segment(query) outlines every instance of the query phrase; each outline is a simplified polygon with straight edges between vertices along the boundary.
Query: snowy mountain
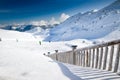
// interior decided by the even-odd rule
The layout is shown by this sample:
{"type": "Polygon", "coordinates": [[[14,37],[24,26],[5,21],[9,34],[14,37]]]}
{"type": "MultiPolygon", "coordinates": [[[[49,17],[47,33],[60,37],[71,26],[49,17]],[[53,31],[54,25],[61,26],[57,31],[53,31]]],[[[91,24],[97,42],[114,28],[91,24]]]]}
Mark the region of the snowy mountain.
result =
{"type": "Polygon", "coordinates": [[[51,28],[48,28],[44,29],[40,27],[36,27],[34,28],[25,32],[30,33],[37,38],[37,37],[42,39],[43,41],[49,34],[49,32],[51,28]]]}
{"type": "Polygon", "coordinates": [[[104,42],[102,41],[106,42],[111,41],[118,39],[120,39],[120,28],[116,30],[101,38],[96,39],[95,41],[100,42],[104,42]]]}
{"type": "Polygon", "coordinates": [[[57,25],[59,24],[55,24],[51,26],[52,25],[42,25],[28,24],[13,24],[9,25],[5,24],[7,25],[0,25],[1,30],[2,29],[9,30],[13,30],[23,32],[31,30],[37,27],[41,28],[42,29],[47,29],[52,28],[57,25]]]}
{"type": "Polygon", "coordinates": [[[8,24],[1,26],[3,27],[0,26],[1,29],[9,30],[13,30],[23,32],[31,29],[35,27],[34,25],[30,25],[20,24],[15,24],[7,25],[8,24]]]}
{"type": "Polygon", "coordinates": [[[56,27],[55,26],[52,30],[51,28],[50,35],[44,40],[49,41],[60,41],[76,39],[93,39],[100,38],[106,36],[111,33],[113,32],[117,32],[115,31],[118,30],[117,33],[118,35],[120,32],[118,29],[120,29],[120,0],[118,0],[108,6],[102,9],[97,11],[98,10],[87,11],[89,12],[83,13],[84,14],[79,13],[69,18],[64,22],[56,27]]]}
{"type": "Polygon", "coordinates": [[[26,32],[32,34],[35,38],[39,38],[43,40],[45,38],[50,34],[48,34],[50,30],[50,29],[58,25],[59,24],[55,24],[57,23],[50,25],[52,24],[38,24],[34,23],[31,23],[27,24],[9,24],[11,25],[5,24],[0,24],[0,29],[8,30],[22,32],[26,32]]]}

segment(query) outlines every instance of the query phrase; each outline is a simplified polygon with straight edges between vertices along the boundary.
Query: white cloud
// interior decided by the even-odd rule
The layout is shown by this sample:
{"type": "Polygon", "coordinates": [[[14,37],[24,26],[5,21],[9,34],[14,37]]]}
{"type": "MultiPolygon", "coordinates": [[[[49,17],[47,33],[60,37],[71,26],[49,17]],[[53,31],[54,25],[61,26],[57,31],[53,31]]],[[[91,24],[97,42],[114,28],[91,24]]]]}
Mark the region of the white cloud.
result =
{"type": "Polygon", "coordinates": [[[62,22],[66,20],[66,19],[70,17],[70,16],[64,13],[62,13],[60,17],[60,22],[62,22]]]}
{"type": "Polygon", "coordinates": [[[56,20],[55,19],[53,16],[49,22],[49,25],[59,24],[60,22],[56,20]]]}
{"type": "Polygon", "coordinates": [[[70,17],[70,16],[64,13],[62,13],[58,19],[57,21],[54,17],[50,18],[52,19],[48,21],[44,20],[36,21],[33,21],[29,23],[37,26],[44,26],[42,25],[46,26],[50,25],[53,26],[55,24],[59,24],[64,21],[68,18],[70,17]]]}
{"type": "Polygon", "coordinates": [[[30,23],[32,24],[37,26],[37,25],[41,26],[45,25],[43,26],[47,26],[48,24],[48,22],[44,20],[40,20],[42,21],[34,21],[30,23]]]}

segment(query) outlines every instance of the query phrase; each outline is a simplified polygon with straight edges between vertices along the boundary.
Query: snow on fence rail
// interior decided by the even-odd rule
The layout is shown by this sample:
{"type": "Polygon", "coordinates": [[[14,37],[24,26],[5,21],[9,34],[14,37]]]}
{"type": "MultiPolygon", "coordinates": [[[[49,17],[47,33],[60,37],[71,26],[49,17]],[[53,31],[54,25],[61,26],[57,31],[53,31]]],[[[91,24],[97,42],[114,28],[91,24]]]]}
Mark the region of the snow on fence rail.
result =
{"type": "Polygon", "coordinates": [[[79,49],[76,49],[77,46],[71,46],[73,47],[72,51],[70,51],[58,53],[58,50],[54,50],[56,51],[56,53],[48,55],[50,57],[55,60],[62,62],[76,65],[84,67],[88,67],[100,69],[111,71],[116,72],[120,72],[119,70],[120,64],[119,65],[120,61],[120,40],[117,40],[113,41],[105,43],[92,46],[79,49]]]}

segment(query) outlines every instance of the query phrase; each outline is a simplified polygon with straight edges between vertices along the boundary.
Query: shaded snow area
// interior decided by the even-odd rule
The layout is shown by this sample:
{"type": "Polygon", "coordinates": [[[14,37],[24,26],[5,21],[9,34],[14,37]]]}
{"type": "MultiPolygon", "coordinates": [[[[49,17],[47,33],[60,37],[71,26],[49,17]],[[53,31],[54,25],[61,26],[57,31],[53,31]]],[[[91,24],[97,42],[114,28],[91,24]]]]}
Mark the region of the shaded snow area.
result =
{"type": "Polygon", "coordinates": [[[87,67],[85,68],[78,66],[76,66],[68,64],[64,64],[70,71],[76,75],[84,80],[120,80],[120,76],[118,75],[115,74],[117,73],[113,73],[105,70],[93,69],[87,67]]]}
{"type": "Polygon", "coordinates": [[[0,80],[79,80],[81,79],[69,71],[64,65],[60,63],[58,65],[58,63],[43,55],[44,52],[54,49],[55,50],[56,48],[60,48],[60,46],[64,48],[64,52],[65,50],[69,50],[69,47],[65,47],[65,44],[59,43],[49,43],[43,42],[43,44],[41,45],[39,45],[38,40],[29,34],[27,33],[22,33],[14,31],[0,30],[0,39],[1,37],[2,41],[0,41],[0,80]],[[49,46],[50,45],[52,46],[49,46]]]}
{"type": "MultiPolygon", "coordinates": [[[[116,30],[120,29],[120,0],[118,0],[116,1],[110,5],[100,10],[96,11],[95,10],[89,11],[85,13],[79,13],[73,16],[72,16],[65,21],[59,25],[50,30],[50,35],[44,40],[49,41],[60,41],[78,39],[90,39],[88,40],[99,38],[106,36],[111,33],[116,31],[116,30]]],[[[115,34],[114,36],[116,36],[115,34]]]]}

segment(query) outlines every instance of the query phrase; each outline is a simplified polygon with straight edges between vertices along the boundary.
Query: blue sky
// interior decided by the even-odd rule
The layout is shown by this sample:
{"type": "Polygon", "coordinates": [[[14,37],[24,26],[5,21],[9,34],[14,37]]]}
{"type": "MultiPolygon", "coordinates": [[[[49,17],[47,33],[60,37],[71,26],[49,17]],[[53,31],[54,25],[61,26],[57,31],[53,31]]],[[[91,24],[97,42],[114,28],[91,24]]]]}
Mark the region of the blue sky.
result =
{"type": "Polygon", "coordinates": [[[37,20],[48,20],[52,18],[50,17],[55,17],[56,19],[59,18],[62,13],[64,13],[70,15],[70,16],[75,14],[79,12],[85,12],[89,10],[95,9],[99,9],[104,7],[116,0],[0,0],[0,24],[3,23],[14,23],[27,22],[37,20]]]}

